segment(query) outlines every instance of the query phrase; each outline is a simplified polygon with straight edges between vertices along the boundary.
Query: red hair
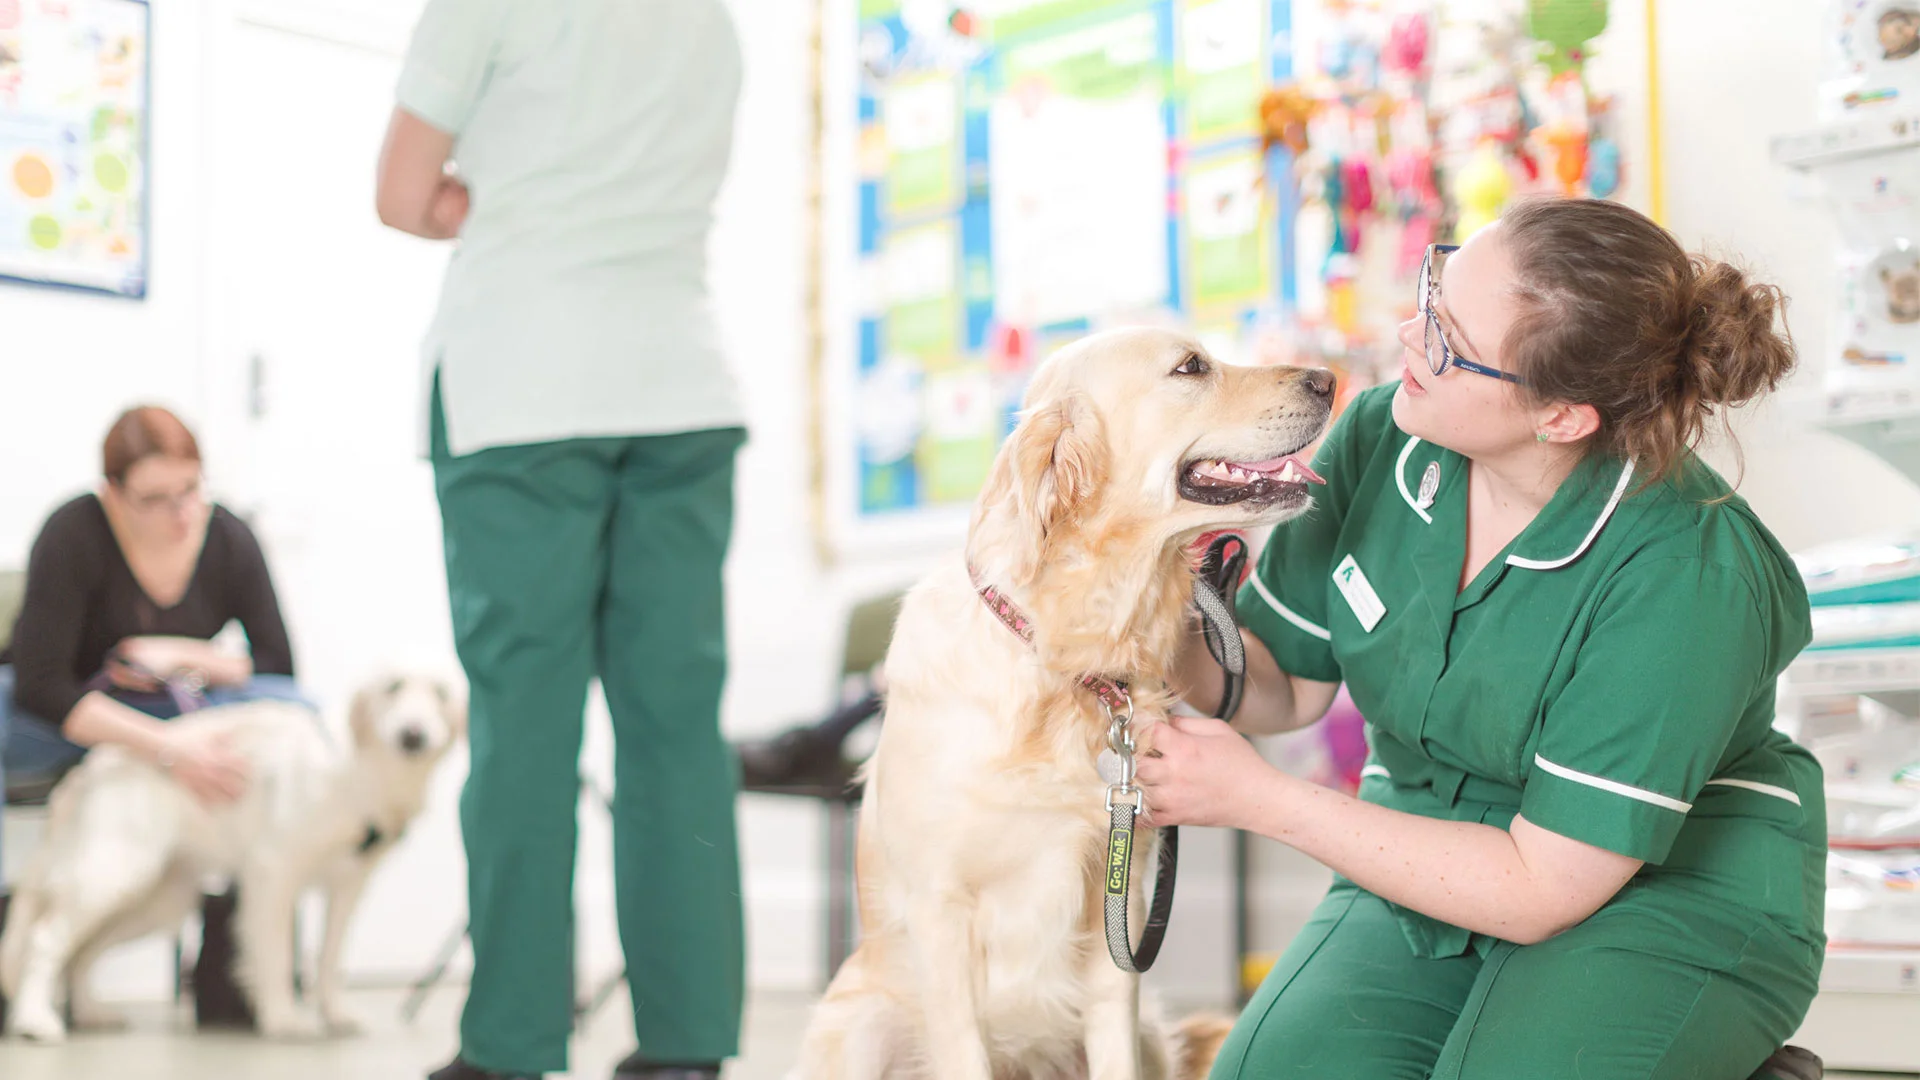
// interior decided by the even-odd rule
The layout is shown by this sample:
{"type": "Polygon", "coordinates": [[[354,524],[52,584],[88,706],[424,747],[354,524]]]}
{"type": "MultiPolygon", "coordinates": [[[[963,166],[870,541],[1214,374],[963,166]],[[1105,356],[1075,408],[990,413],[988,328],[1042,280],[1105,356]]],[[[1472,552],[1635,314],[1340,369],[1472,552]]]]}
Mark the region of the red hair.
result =
{"type": "Polygon", "coordinates": [[[201,458],[197,441],[189,428],[172,412],[157,406],[139,406],[128,410],[118,417],[107,433],[102,450],[103,476],[116,485],[123,483],[132,466],[149,457],[160,456],[199,463],[201,458]]]}

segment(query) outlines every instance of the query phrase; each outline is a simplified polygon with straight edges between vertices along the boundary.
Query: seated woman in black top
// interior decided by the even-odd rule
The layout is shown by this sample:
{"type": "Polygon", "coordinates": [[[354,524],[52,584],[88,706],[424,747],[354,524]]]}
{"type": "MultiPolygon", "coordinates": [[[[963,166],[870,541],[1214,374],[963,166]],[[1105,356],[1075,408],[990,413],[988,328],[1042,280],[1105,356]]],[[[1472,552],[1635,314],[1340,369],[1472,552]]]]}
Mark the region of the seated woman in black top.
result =
{"type": "MultiPolygon", "coordinates": [[[[299,701],[288,636],[260,547],[243,521],[205,499],[198,444],[183,422],[165,409],[143,406],[120,416],[102,448],[105,482],[97,495],[81,496],[57,510],[42,529],[30,553],[25,595],[8,651],[0,657],[0,774],[15,793],[52,784],[93,745],[118,744],[166,769],[196,796],[210,803],[232,800],[245,788],[245,763],[219,743],[165,722],[186,707],[268,698],[299,701]],[[211,641],[233,620],[243,628],[252,655],[225,649],[211,641]]],[[[197,1009],[203,1022],[246,1020],[227,971],[229,897],[208,900],[206,943],[195,971],[197,1009]]]]}

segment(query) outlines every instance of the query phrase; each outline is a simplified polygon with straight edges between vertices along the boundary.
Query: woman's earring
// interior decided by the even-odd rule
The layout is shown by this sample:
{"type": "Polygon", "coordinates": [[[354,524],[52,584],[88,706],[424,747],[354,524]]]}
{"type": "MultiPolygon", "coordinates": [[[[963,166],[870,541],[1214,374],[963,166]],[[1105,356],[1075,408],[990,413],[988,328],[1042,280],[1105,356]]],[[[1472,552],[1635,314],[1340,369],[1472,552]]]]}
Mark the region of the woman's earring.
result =
{"type": "Polygon", "coordinates": [[[1550,437],[1548,433],[1544,431],[1540,431],[1536,433],[1537,442],[1544,443],[1549,441],[1550,437]]]}

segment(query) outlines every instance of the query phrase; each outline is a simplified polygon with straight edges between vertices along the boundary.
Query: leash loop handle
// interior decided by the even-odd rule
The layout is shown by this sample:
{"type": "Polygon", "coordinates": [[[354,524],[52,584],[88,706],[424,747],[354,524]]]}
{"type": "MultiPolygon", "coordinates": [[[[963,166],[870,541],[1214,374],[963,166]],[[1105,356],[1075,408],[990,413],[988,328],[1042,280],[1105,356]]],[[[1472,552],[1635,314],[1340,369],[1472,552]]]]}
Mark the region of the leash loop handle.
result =
{"type": "Polygon", "coordinates": [[[1215,538],[1204,553],[1195,582],[1195,603],[1202,617],[1202,630],[1207,648],[1224,673],[1222,699],[1216,716],[1229,721],[1236,713],[1244,694],[1246,666],[1245,650],[1234,611],[1234,601],[1248,557],[1248,546],[1238,534],[1226,533],[1215,538]]]}

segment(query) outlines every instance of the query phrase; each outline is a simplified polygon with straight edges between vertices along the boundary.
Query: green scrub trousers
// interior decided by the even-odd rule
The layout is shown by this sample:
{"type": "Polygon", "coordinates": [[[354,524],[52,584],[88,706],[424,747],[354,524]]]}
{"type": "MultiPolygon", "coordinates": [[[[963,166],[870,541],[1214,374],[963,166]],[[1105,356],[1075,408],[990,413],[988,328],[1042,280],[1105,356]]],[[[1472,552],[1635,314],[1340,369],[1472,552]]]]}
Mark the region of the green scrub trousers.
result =
{"type": "Polygon", "coordinates": [[[1288,1078],[1398,1080],[1744,1080],[1793,1034],[1813,997],[1811,948],[1756,925],[1751,943],[1729,966],[1705,967],[1636,947],[1636,930],[1649,930],[1649,943],[1671,933],[1671,927],[1634,927],[1632,920],[1598,917],[1542,943],[1525,947],[1484,938],[1463,955],[1428,960],[1416,956],[1390,903],[1343,881],[1335,886],[1260,988],[1216,1060],[1212,1080],[1288,1078]]]}
{"type": "Polygon", "coordinates": [[[461,1027],[461,1056],[478,1068],[511,1073],[564,1072],[575,997],[573,888],[585,699],[594,677],[602,682],[615,735],[613,834],[617,911],[640,1050],[651,1061],[693,1063],[725,1060],[737,1052],[744,979],[743,917],[735,816],[737,768],[718,727],[725,660],[722,567],[731,532],[734,459],[746,436],[738,427],[659,436],[572,439],[450,455],[437,387],[433,399],[431,453],[440,505],[455,643],[470,684],[471,772],[461,797],[461,821],[469,865],[470,934],[475,966],[461,1027]]]}

